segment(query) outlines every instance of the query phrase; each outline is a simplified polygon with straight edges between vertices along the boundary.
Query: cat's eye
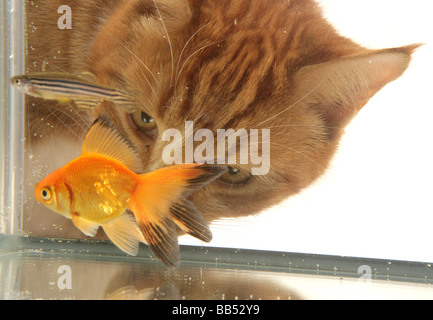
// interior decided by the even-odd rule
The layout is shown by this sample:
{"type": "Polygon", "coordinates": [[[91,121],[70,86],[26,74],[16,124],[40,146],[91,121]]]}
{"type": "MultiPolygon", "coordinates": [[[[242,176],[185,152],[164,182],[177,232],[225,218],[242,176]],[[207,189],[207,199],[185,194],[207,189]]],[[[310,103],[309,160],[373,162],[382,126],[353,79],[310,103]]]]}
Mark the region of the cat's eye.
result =
{"type": "Polygon", "coordinates": [[[46,201],[47,201],[51,200],[52,196],[52,192],[50,188],[48,187],[46,187],[42,189],[40,193],[42,199],[46,201]]]}
{"type": "Polygon", "coordinates": [[[236,167],[232,167],[230,166],[225,174],[220,177],[220,180],[227,183],[232,184],[246,184],[251,178],[251,173],[246,170],[236,167]]]}
{"type": "Polygon", "coordinates": [[[147,134],[153,134],[157,128],[157,125],[155,119],[147,113],[143,111],[139,110],[131,115],[133,121],[136,127],[140,130],[147,134]]]}

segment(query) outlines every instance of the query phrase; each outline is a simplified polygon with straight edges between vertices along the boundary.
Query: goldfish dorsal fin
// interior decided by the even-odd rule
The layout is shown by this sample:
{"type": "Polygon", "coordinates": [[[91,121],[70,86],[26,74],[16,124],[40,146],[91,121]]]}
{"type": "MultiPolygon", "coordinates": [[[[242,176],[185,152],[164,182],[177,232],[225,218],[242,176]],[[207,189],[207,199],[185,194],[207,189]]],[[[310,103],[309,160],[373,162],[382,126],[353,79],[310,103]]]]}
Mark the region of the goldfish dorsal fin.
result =
{"type": "Polygon", "coordinates": [[[132,215],[126,212],[119,217],[108,222],[103,224],[102,226],[106,234],[111,241],[120,249],[126,253],[132,256],[137,256],[139,247],[139,242],[146,243],[142,233],[136,221],[132,215]]]}
{"type": "Polygon", "coordinates": [[[131,170],[137,173],[141,173],[143,170],[143,165],[141,157],[130,142],[119,131],[108,117],[102,114],[94,123],[87,134],[82,147],[82,155],[90,153],[95,153],[104,155],[118,161],[126,166],[131,170]]]}

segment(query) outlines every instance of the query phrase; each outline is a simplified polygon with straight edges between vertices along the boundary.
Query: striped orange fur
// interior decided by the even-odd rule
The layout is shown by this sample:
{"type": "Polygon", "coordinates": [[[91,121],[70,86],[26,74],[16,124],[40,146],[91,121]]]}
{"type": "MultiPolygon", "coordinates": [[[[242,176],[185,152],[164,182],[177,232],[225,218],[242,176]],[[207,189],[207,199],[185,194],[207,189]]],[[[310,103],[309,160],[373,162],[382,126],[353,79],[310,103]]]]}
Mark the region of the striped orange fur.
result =
{"type": "MultiPolygon", "coordinates": [[[[161,135],[166,129],[175,128],[184,133],[185,121],[193,121],[195,129],[267,129],[271,130],[271,169],[269,175],[249,177],[253,164],[241,165],[190,198],[209,221],[224,217],[237,217],[255,214],[278,203],[308,186],[324,173],[337,148],[345,127],[358,112],[378,90],[401,75],[408,66],[411,54],[417,46],[379,50],[367,49],[339,35],[323,17],[319,5],[313,0],[84,0],[71,5],[74,19],[72,30],[60,31],[55,27],[58,15],[54,9],[62,4],[63,0],[41,0],[37,9],[28,6],[29,18],[36,21],[43,16],[48,16],[47,24],[29,35],[29,44],[35,48],[29,51],[29,61],[40,61],[46,56],[58,55],[54,65],[69,72],[92,72],[100,83],[121,89],[131,88],[135,91],[138,111],[130,115],[106,101],[89,117],[94,118],[101,114],[107,114],[141,154],[146,172],[165,166],[160,156],[167,143],[161,140],[161,135]],[[152,119],[154,124],[142,123],[142,119],[152,119]]],[[[29,112],[33,131],[49,135],[54,134],[37,121],[42,115],[48,120],[53,110],[29,112]]],[[[66,126],[58,126],[55,134],[68,134],[77,127],[66,128],[77,120],[58,114],[66,126]]]]}

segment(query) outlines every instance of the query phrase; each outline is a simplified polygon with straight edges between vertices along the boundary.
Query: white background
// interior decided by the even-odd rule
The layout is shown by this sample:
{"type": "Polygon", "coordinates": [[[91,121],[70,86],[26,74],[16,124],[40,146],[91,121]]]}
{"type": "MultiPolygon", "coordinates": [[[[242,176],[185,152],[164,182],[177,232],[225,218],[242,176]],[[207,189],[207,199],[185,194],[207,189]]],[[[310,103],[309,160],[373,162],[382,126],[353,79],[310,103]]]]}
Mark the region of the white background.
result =
{"type": "MultiPolygon", "coordinates": [[[[321,0],[321,4],[329,21],[344,35],[371,49],[394,47],[420,42],[426,44],[413,55],[413,61],[408,70],[401,78],[387,86],[368,103],[353,122],[348,126],[339,151],[326,175],[300,195],[289,198],[283,205],[269,210],[256,217],[234,220],[219,221],[211,226],[214,236],[211,246],[364,257],[429,262],[433,261],[432,235],[433,223],[433,63],[433,34],[432,1],[426,0],[321,0]]],[[[181,244],[201,244],[188,237],[182,237],[181,244]]]]}

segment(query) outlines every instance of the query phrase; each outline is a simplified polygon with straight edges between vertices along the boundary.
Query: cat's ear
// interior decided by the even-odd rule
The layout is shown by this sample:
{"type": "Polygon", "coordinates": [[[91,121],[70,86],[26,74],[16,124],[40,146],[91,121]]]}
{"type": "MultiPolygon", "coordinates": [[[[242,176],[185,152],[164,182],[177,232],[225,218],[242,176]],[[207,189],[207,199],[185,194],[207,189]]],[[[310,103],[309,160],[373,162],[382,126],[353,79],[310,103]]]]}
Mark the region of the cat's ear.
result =
{"type": "Polygon", "coordinates": [[[314,108],[322,114],[329,127],[344,127],[368,101],[372,96],[388,83],[398,78],[408,67],[412,52],[420,45],[413,45],[405,47],[375,51],[363,55],[346,57],[316,65],[304,67],[296,74],[293,84],[294,103],[302,103],[314,108]]]}

